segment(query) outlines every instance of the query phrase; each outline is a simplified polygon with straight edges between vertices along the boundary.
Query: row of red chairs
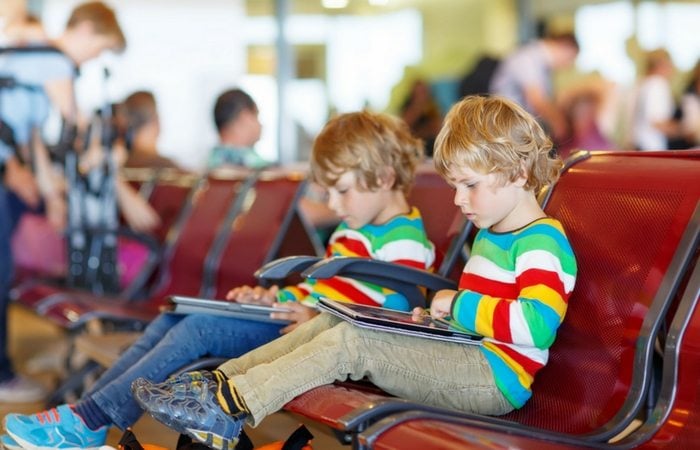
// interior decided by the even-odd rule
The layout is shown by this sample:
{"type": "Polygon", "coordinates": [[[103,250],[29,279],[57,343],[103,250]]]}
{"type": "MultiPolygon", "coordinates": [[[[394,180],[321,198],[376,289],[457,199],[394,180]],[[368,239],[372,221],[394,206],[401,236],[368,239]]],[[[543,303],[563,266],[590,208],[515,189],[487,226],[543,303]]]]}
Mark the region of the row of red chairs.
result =
{"type": "Polygon", "coordinates": [[[16,301],[69,330],[78,330],[93,318],[147,322],[156,314],[168,295],[176,294],[193,296],[206,295],[211,297],[222,296],[231,286],[255,283],[253,273],[261,264],[292,252],[316,253],[320,250],[314,233],[299,213],[298,202],[305,188],[304,175],[300,173],[276,171],[254,173],[247,176],[224,176],[213,174],[203,177],[194,177],[188,174],[158,178],[149,197],[151,204],[161,216],[164,225],[154,234],[162,243],[155,272],[143,271],[152,278],[150,286],[134,299],[126,295],[114,297],[95,296],[91,293],[67,288],[59,284],[29,281],[13,289],[13,296],[16,301]]]}
{"type": "MultiPolygon", "coordinates": [[[[220,298],[233,286],[255,283],[254,273],[257,268],[276,258],[289,255],[315,255],[315,261],[323,251],[314,232],[300,213],[299,202],[306,184],[303,173],[296,171],[273,170],[243,176],[239,173],[215,173],[205,177],[168,171],[139,171],[127,173],[129,180],[161,215],[161,227],[151,236],[161,244],[156,265],[141,269],[139,285],[150,279],[149,289],[139,291],[133,288],[119,296],[101,296],[32,278],[15,287],[12,294],[16,301],[70,331],[74,337],[89,324],[98,324],[98,330],[106,323],[121,329],[140,329],[156,314],[168,296],[172,294],[220,298]]],[[[436,240],[439,260],[447,253],[446,264],[453,268],[455,260],[465,258],[460,246],[452,242],[453,235],[461,231],[464,235],[464,221],[453,206],[450,188],[430,166],[419,167],[415,188],[411,193],[411,202],[426,212],[425,221],[428,232],[436,240]]],[[[84,370],[95,367],[91,365],[80,369],[66,383],[70,386],[78,386],[84,370]]]]}
{"type": "Polygon", "coordinates": [[[698,300],[697,260],[700,231],[700,151],[672,152],[587,153],[576,156],[547,197],[546,212],[562,221],[578,258],[579,275],[566,318],[551,352],[549,364],[540,372],[533,386],[534,396],[523,408],[501,417],[489,417],[430,407],[390,397],[381,392],[346,383],[321,387],[295,398],[286,409],[333,427],[343,439],[359,448],[412,448],[435,449],[470,448],[567,448],[612,446],[609,442],[640,418],[645,424],[615,446],[656,448],[672,446],[687,448],[700,441],[700,423],[698,419],[699,340],[700,312],[695,308],[698,300]],[[654,348],[659,345],[666,350],[661,356],[654,348]],[[663,377],[655,376],[661,368],[663,377]]]}
{"type": "MultiPolygon", "coordinates": [[[[694,336],[698,324],[680,315],[694,318],[697,299],[697,281],[689,276],[698,254],[700,180],[700,151],[651,153],[586,153],[573,160],[547,198],[546,211],[563,222],[578,257],[579,276],[567,316],[560,330],[547,367],[540,372],[533,388],[535,395],[522,409],[498,419],[427,407],[393,398],[366,385],[347,384],[324,386],[296,398],[285,408],[332,426],[349,441],[376,448],[405,448],[418,441],[417,434],[425,434],[425,448],[446,448],[495,447],[511,438],[516,448],[559,446],[603,446],[640,416],[648,422],[619,445],[628,445],[632,442],[653,446],[655,432],[672,442],[693,442],[698,430],[695,417],[697,377],[688,377],[681,369],[697,375],[696,342],[679,340],[694,336]],[[688,363],[669,348],[684,341],[691,355],[688,363]],[[655,343],[667,348],[661,365],[655,363],[655,343]],[[654,378],[655,366],[663,368],[663,378],[654,378]],[[651,424],[666,423],[655,431],[651,424]],[[672,395],[680,388],[685,396],[672,395]]],[[[423,212],[428,232],[444,259],[438,274],[455,276],[455,261],[468,256],[462,247],[468,231],[451,202],[451,192],[432,169],[422,169],[411,199],[423,212]]],[[[307,276],[327,276],[340,271],[362,277],[373,262],[365,260],[355,264],[329,262],[306,270],[307,276]]],[[[396,273],[382,268],[381,274],[392,272],[393,283],[403,284],[408,288],[420,278],[430,284],[434,278],[402,268],[396,273]],[[404,270],[410,277],[401,281],[404,270]]]]}

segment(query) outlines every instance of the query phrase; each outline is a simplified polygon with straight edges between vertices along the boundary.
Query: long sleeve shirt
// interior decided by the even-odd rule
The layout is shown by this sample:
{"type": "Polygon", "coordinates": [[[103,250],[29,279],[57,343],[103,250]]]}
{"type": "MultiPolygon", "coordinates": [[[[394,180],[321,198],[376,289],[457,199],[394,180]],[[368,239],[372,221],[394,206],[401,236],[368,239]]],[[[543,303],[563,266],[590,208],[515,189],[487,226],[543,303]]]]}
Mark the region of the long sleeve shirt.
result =
{"type": "MultiPolygon", "coordinates": [[[[325,257],[359,257],[370,258],[426,270],[431,270],[435,260],[434,245],[428,240],[420,213],[417,208],[413,208],[409,214],[397,216],[383,224],[377,225],[368,224],[358,229],[349,228],[344,222],[339,225],[330,238],[325,257]]],[[[299,301],[311,306],[315,305],[320,297],[327,297],[335,300],[403,310],[409,310],[408,300],[402,295],[377,285],[340,276],[327,279],[311,279],[295,286],[289,286],[279,291],[278,295],[279,301],[299,301]]]]}
{"type": "Polygon", "coordinates": [[[513,232],[497,233],[482,228],[477,234],[469,261],[465,266],[452,307],[452,316],[462,326],[485,337],[481,348],[492,368],[497,385],[507,399],[518,409],[532,396],[531,386],[536,372],[545,365],[558,328],[565,316],[569,298],[575,283],[577,268],[574,253],[560,223],[553,218],[543,218],[513,232]]]}

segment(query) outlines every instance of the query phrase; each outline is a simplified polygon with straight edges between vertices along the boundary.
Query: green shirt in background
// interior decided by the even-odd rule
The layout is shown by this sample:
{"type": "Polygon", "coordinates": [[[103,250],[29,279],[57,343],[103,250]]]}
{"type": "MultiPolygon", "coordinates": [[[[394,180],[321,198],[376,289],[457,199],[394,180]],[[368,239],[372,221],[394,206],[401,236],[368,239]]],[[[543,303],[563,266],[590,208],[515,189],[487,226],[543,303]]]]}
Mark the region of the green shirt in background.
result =
{"type": "Polygon", "coordinates": [[[264,159],[256,153],[254,149],[250,148],[240,148],[228,146],[215,146],[212,150],[209,156],[207,164],[208,169],[215,169],[227,165],[236,165],[256,169],[262,168],[271,164],[270,162],[264,159]]]}

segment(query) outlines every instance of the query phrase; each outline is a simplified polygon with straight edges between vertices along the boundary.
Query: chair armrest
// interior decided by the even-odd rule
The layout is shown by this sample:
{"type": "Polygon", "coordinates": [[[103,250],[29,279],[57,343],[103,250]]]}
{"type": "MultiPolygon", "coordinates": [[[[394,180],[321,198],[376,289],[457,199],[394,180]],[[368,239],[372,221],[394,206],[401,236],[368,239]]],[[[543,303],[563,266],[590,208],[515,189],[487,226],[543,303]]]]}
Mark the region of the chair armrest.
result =
{"type": "Polygon", "coordinates": [[[317,256],[291,256],[272,261],[266,264],[255,272],[254,276],[259,280],[264,281],[272,281],[285,279],[291,274],[300,272],[323,259],[317,256]]]}
{"type": "Polygon", "coordinates": [[[408,300],[411,307],[419,306],[424,307],[426,304],[425,295],[418,286],[422,286],[432,291],[444,289],[455,289],[456,285],[453,281],[426,271],[383,261],[356,257],[338,257],[319,261],[302,272],[302,277],[322,279],[339,275],[379,285],[395,291],[405,296],[408,300]]]}
{"type": "MultiPolygon", "coordinates": [[[[117,235],[122,236],[138,241],[146,246],[154,253],[160,253],[161,249],[161,245],[158,240],[154,237],[150,235],[134,231],[133,229],[126,227],[119,227],[117,230],[117,235]]],[[[101,234],[105,232],[104,230],[100,230],[101,234]]]]}

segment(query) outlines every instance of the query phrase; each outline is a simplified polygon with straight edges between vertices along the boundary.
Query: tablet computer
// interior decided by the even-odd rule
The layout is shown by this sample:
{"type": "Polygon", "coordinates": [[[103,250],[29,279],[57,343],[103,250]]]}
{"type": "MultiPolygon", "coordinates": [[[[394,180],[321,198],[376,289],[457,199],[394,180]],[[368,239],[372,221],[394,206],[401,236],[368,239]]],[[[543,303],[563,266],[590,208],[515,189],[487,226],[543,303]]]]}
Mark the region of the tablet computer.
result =
{"type": "Polygon", "coordinates": [[[420,317],[419,321],[413,321],[413,313],[351,303],[340,302],[325,298],[320,298],[318,305],[319,309],[330,313],[361,327],[386,331],[396,333],[446,341],[479,345],[483,337],[471,333],[448,320],[436,319],[428,315],[420,317]]]}
{"type": "Polygon", "coordinates": [[[275,307],[264,305],[236,303],[231,301],[174,295],[169,297],[169,301],[173,306],[172,312],[183,314],[208,314],[221,315],[265,322],[284,324],[290,323],[290,321],[270,318],[270,313],[275,312],[289,312],[289,309],[275,307]]]}

